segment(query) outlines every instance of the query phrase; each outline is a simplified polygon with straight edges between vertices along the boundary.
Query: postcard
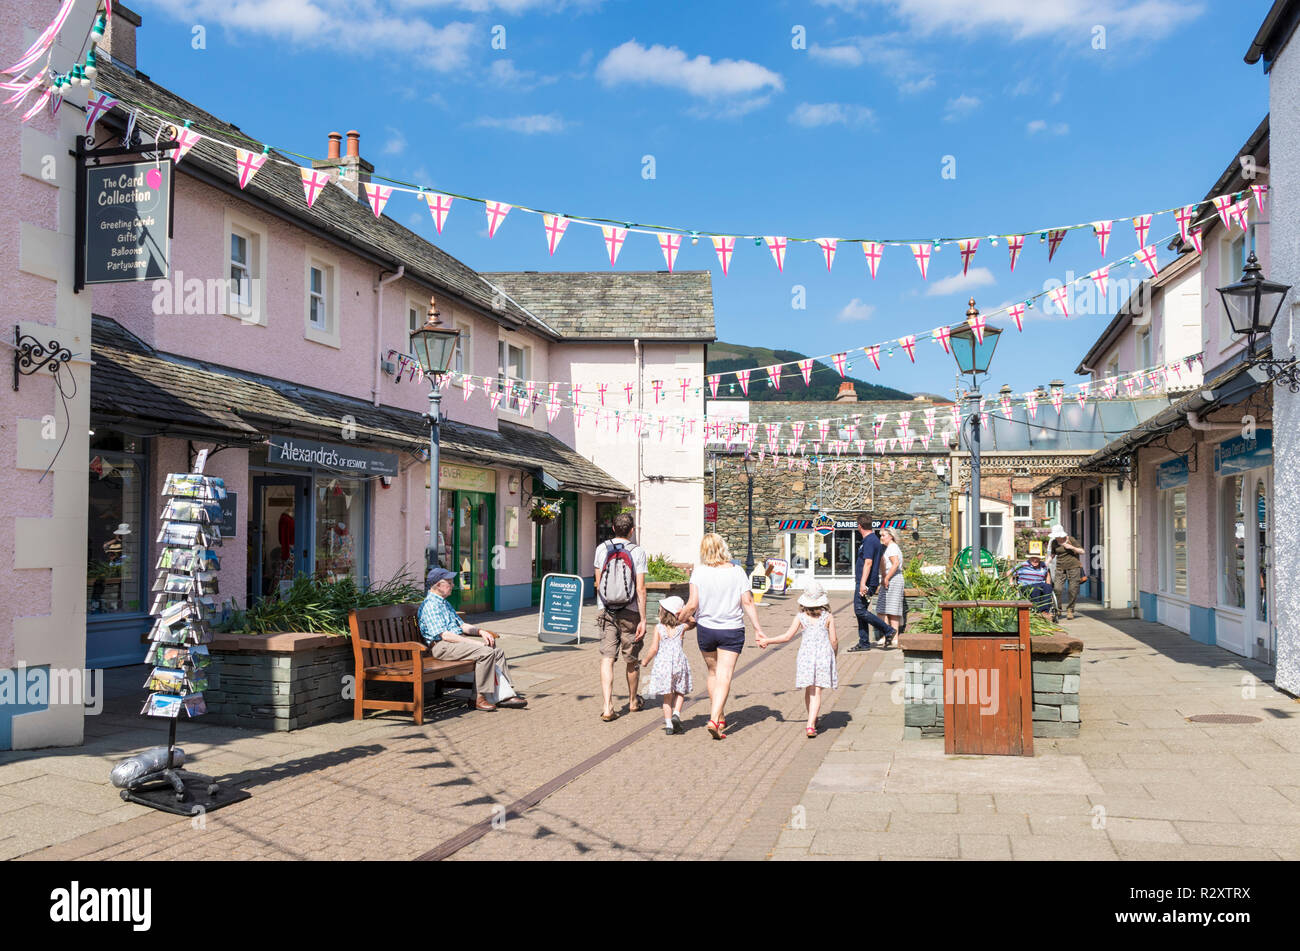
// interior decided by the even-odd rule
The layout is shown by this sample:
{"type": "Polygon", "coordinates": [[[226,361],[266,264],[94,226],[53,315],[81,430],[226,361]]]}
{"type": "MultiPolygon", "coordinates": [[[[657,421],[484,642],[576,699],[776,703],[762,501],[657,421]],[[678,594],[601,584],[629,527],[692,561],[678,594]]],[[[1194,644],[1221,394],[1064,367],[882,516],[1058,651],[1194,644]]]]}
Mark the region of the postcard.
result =
{"type": "Polygon", "coordinates": [[[147,699],[141,713],[148,716],[174,718],[178,716],[183,704],[182,697],[175,695],[152,693],[147,699]]]}

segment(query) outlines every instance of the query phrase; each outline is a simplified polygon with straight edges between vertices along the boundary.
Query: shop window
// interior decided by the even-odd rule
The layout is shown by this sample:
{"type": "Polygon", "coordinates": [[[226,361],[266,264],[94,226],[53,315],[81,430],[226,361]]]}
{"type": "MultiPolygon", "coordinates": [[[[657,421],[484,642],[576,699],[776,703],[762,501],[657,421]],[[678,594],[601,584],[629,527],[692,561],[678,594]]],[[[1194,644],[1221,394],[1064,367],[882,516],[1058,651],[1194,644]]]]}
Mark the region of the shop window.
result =
{"type": "Polygon", "coordinates": [[[315,533],[315,575],[320,581],[335,582],[351,576],[359,585],[365,582],[363,559],[365,547],[366,486],[364,482],[350,479],[318,476],[316,480],[315,533]]]}
{"type": "Polygon", "coordinates": [[[104,448],[140,450],[139,440],[114,434],[105,434],[92,439],[89,462],[86,605],[88,617],[146,612],[143,559],[147,551],[143,457],[104,448]]]}
{"type": "Polygon", "coordinates": [[[810,567],[811,559],[810,536],[805,533],[789,533],[788,540],[789,561],[791,570],[806,570],[810,567]]]}
{"type": "Polygon", "coordinates": [[[1245,581],[1246,523],[1242,503],[1243,477],[1236,476],[1220,480],[1219,516],[1220,536],[1220,603],[1228,607],[1245,608],[1245,581]]]}
{"type": "Polygon", "coordinates": [[[1179,595],[1187,595],[1187,507],[1185,486],[1163,492],[1163,526],[1162,565],[1161,576],[1164,590],[1179,595]]]}

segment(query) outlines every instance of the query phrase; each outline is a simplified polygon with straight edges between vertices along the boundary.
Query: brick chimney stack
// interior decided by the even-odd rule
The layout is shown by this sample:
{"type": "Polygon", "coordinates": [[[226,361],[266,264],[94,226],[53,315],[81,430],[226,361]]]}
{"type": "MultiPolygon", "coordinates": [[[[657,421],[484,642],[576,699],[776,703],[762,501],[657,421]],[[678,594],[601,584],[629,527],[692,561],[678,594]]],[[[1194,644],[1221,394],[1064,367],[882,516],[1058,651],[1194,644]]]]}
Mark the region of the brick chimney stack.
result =
{"type": "Polygon", "coordinates": [[[100,50],[108,52],[114,62],[131,69],[136,69],[136,31],[142,21],[140,15],[129,9],[119,1],[112,6],[112,15],[108,22],[103,39],[97,44],[100,50]]]}
{"type": "Polygon", "coordinates": [[[845,381],[841,383],[835,399],[838,402],[857,402],[858,398],[856,392],[855,385],[849,381],[845,381]]]}
{"type": "Polygon", "coordinates": [[[340,184],[359,200],[363,198],[359,187],[361,182],[370,182],[375,166],[360,156],[359,144],[360,134],[357,130],[351,130],[346,133],[347,140],[346,153],[341,155],[340,152],[343,136],[337,132],[330,133],[326,160],[313,160],[313,169],[343,169],[345,177],[340,180],[340,184]]]}

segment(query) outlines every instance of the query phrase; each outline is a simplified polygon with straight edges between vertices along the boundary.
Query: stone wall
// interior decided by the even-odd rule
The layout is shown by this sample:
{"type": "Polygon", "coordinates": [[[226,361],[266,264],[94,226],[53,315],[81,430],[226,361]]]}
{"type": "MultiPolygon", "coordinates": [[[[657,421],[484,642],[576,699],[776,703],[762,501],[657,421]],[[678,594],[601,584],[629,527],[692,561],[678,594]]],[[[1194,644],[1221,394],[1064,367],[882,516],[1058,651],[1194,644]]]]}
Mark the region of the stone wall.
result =
{"type": "Polygon", "coordinates": [[[263,730],[289,731],[353,712],[351,694],[344,691],[354,673],[353,656],[349,639],[316,635],[276,635],[274,641],[296,637],[296,642],[275,645],[286,649],[273,650],[254,645],[251,649],[221,649],[225,647],[243,647],[247,641],[272,642],[273,638],[219,637],[212,647],[208,690],[204,691],[208,709],[205,722],[263,730]]]}
{"type": "MultiPolygon", "coordinates": [[[[1081,675],[1081,653],[1068,653],[1035,651],[1032,661],[1033,691],[1033,736],[1045,738],[1075,737],[1079,735],[1081,723],[1079,698],[1081,675]]],[[[943,667],[941,650],[914,650],[904,646],[904,740],[944,736],[943,667]]]]}

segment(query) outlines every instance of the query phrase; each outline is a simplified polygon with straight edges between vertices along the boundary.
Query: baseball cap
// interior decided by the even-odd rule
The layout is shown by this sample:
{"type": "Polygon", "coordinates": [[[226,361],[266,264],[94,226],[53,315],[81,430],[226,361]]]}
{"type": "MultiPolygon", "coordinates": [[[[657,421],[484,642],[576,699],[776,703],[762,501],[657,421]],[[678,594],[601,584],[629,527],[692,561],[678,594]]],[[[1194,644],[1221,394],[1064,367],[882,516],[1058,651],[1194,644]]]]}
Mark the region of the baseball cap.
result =
{"type": "Polygon", "coordinates": [[[454,580],[458,574],[440,566],[435,566],[426,574],[426,589],[443,580],[454,580]]]}

